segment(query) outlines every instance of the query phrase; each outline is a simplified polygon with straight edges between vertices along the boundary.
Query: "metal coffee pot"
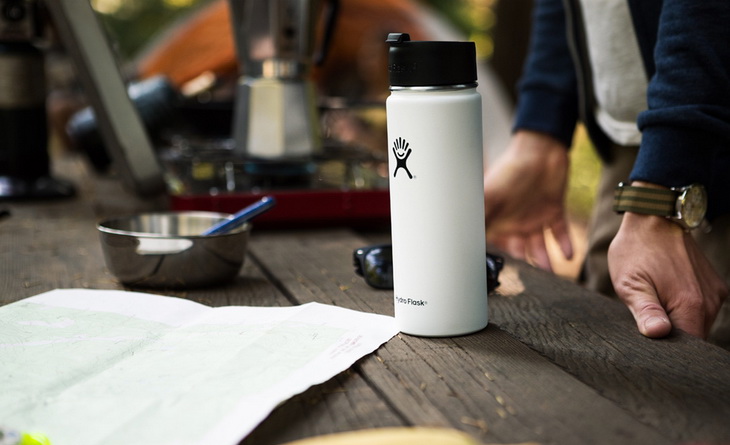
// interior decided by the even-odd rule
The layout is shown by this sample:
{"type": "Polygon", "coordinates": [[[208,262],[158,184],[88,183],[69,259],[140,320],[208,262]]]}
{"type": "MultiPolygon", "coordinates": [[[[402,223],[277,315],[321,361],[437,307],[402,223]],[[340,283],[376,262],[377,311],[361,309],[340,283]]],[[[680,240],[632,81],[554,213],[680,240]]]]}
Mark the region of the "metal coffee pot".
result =
{"type": "Polygon", "coordinates": [[[236,144],[236,154],[246,158],[264,160],[293,160],[310,158],[322,151],[314,86],[310,77],[312,65],[323,61],[334,27],[338,6],[336,0],[229,0],[240,73],[237,87],[233,123],[233,134],[236,144]],[[323,13],[325,30],[322,34],[316,31],[323,13]],[[315,41],[318,34],[324,36],[318,46],[315,41]]]}

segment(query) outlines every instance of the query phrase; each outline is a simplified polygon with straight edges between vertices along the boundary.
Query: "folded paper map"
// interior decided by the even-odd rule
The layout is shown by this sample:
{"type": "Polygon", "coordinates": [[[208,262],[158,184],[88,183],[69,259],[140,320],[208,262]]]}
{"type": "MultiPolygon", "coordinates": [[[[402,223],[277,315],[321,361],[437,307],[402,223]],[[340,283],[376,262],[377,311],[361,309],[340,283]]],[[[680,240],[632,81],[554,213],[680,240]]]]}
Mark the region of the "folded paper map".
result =
{"type": "Polygon", "coordinates": [[[160,444],[236,444],[256,427],[279,403],[338,374],[391,338],[397,331],[392,318],[314,303],[291,307],[209,307],[184,299],[132,292],[69,289],[52,291],[0,307],[0,424],[25,431],[37,431],[46,434],[54,445],[155,443],[160,444]]]}

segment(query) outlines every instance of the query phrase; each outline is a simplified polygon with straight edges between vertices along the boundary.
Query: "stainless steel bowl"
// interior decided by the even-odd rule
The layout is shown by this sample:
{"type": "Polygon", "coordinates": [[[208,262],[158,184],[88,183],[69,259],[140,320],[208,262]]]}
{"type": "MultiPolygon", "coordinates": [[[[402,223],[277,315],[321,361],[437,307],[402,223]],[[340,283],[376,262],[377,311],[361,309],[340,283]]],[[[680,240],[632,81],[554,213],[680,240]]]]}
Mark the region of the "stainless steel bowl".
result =
{"type": "Polygon", "coordinates": [[[133,286],[165,288],[190,288],[220,284],[237,276],[243,264],[251,227],[248,223],[226,234],[205,236],[199,235],[206,229],[216,223],[231,217],[230,214],[207,212],[172,212],[168,213],[150,213],[106,220],[97,225],[106,262],[108,268],[122,283],[133,286]]]}

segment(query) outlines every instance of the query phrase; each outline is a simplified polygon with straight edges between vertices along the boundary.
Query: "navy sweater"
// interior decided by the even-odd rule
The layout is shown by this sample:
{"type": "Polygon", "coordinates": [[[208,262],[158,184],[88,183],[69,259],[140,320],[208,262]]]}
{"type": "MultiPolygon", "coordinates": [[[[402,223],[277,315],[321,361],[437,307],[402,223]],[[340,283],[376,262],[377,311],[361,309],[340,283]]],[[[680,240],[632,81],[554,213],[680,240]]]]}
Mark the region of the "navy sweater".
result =
{"type": "MultiPolygon", "coordinates": [[[[730,0],[628,0],[639,45],[650,81],[647,92],[648,109],[639,115],[638,125],[642,133],[642,142],[630,180],[641,180],[670,187],[701,183],[708,188],[708,220],[730,212],[730,0]]],[[[530,50],[520,84],[515,129],[529,129],[550,134],[570,146],[574,127],[579,115],[586,125],[599,152],[609,162],[608,140],[595,123],[591,113],[593,101],[590,82],[590,66],[584,63],[581,16],[572,0],[536,0],[530,50]]]]}

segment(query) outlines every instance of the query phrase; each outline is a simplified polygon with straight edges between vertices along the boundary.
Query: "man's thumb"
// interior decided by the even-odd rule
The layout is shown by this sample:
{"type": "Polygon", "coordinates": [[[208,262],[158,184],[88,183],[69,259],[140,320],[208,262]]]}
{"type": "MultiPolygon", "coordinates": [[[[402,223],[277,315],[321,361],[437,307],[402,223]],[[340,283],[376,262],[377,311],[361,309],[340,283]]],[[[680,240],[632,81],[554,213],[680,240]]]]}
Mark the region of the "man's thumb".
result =
{"type": "Polygon", "coordinates": [[[660,303],[650,296],[644,295],[634,297],[629,306],[633,314],[639,330],[644,336],[651,338],[659,338],[667,336],[671,331],[672,325],[670,320],[660,303]]]}

